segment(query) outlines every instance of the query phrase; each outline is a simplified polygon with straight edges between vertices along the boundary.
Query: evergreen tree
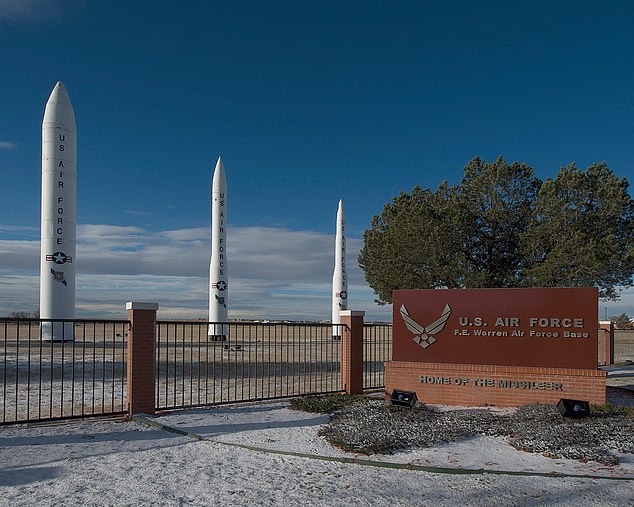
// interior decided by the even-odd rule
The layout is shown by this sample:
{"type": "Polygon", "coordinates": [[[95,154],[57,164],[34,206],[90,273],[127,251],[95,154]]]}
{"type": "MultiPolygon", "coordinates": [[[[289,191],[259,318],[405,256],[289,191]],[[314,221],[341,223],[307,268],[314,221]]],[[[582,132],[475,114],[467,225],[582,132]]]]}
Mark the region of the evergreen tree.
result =
{"type": "Polygon", "coordinates": [[[373,217],[370,228],[364,232],[364,246],[358,259],[368,282],[377,294],[379,303],[391,302],[393,289],[414,289],[478,287],[540,287],[597,286],[601,298],[617,298],[619,286],[631,286],[634,269],[634,205],[627,191],[627,180],[617,178],[605,164],[596,164],[581,172],[573,164],[560,170],[556,177],[542,183],[525,163],[508,164],[501,156],[493,164],[474,157],[464,169],[464,175],[459,185],[449,186],[445,181],[434,191],[417,186],[409,193],[401,193],[385,206],[381,214],[373,217]]]}
{"type": "Polygon", "coordinates": [[[594,164],[582,172],[573,164],[561,169],[554,179],[547,179],[542,185],[538,194],[533,219],[524,236],[525,255],[531,267],[525,273],[525,283],[530,286],[557,287],[598,286],[600,298],[613,299],[618,297],[617,286],[631,286],[634,269],[634,205],[628,193],[628,181],[624,178],[619,178],[604,164],[594,164]]]}
{"type": "Polygon", "coordinates": [[[612,316],[610,319],[614,324],[616,328],[621,329],[630,329],[634,328],[632,321],[628,315],[624,313],[616,316],[612,316]]]}

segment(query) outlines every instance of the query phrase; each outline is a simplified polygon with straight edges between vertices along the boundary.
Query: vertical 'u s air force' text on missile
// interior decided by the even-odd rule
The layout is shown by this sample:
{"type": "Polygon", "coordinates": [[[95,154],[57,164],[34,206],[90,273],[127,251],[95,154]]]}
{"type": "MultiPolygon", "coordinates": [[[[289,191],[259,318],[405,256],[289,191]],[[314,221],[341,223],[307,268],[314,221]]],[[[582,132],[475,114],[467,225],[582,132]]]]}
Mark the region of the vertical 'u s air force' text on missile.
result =
{"type": "MultiPolygon", "coordinates": [[[[59,160],[58,167],[59,171],[58,176],[59,177],[57,187],[58,191],[57,200],[57,216],[55,232],[56,234],[55,240],[57,245],[63,245],[64,205],[64,198],[63,194],[64,190],[64,168],[65,168],[63,160],[59,160]]],[[[58,152],[65,152],[65,134],[59,134],[59,139],[60,143],[58,146],[58,152]]]]}
{"type": "Polygon", "coordinates": [[[218,249],[219,261],[218,265],[219,269],[218,275],[224,276],[224,226],[225,228],[224,220],[225,192],[218,192],[218,199],[221,210],[219,214],[219,245],[218,249]]]}

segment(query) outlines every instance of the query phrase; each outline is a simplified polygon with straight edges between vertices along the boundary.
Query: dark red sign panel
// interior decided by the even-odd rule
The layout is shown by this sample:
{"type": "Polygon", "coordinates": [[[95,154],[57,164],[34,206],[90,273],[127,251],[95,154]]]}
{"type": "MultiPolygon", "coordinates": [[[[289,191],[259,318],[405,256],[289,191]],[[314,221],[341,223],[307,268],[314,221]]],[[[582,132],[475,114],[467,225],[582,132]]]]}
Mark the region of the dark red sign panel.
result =
{"type": "Polygon", "coordinates": [[[598,351],[598,291],[594,288],[534,288],[530,289],[466,289],[393,291],[393,360],[398,361],[567,368],[596,368],[598,351]]]}

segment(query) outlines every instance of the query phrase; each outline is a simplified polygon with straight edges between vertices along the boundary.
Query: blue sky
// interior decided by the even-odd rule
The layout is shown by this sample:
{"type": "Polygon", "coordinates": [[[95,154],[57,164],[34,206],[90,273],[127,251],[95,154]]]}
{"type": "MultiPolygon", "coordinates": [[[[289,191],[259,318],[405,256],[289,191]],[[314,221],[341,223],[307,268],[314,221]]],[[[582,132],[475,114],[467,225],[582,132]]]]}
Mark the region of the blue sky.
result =
{"type": "MultiPolygon", "coordinates": [[[[345,200],[351,308],[364,310],[370,319],[389,320],[392,308],[377,306],[356,262],[365,228],[391,197],[416,185],[434,188],[443,180],[458,183],[464,166],[471,157],[527,162],[544,179],[574,160],[580,168],[604,159],[617,175],[634,179],[634,5],[629,2],[435,2],[321,1],[219,2],[213,1],[93,2],[86,0],[1,0],[0,5],[0,93],[0,167],[4,184],[0,188],[0,312],[37,309],[42,119],[45,103],[57,79],[64,81],[74,105],[78,130],[78,178],[77,317],[122,316],[125,300],[157,301],[163,318],[205,317],[207,307],[211,177],[217,156],[222,155],[228,182],[228,249],[231,274],[230,313],[232,317],[329,319],[337,201],[345,200]]],[[[620,302],[602,305],[609,313],[634,312],[634,297],[627,291],[620,302]]]]}

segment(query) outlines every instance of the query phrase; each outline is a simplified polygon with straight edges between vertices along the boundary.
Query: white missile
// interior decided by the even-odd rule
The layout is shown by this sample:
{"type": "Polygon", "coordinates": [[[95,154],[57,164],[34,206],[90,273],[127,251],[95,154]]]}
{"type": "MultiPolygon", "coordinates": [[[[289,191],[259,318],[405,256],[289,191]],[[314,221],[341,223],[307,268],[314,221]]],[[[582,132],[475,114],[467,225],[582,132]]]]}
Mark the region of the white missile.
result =
{"type": "Polygon", "coordinates": [[[215,341],[223,341],[227,339],[228,327],[226,323],[228,319],[227,305],[228,301],[228,281],[226,237],[226,211],[227,207],[226,194],[227,186],[225,172],[221,158],[219,157],[214,171],[212,183],[212,201],[211,250],[210,273],[209,308],[209,324],[208,334],[209,338],[215,341]]]}
{"type": "MultiPolygon", "coordinates": [[[[76,127],[74,111],[67,92],[62,82],[57,82],[46,104],[42,126],[42,182],[41,207],[40,307],[40,319],[75,319],[76,217],[76,127]]],[[[42,338],[49,340],[73,340],[73,323],[45,322],[42,326],[42,338]]]]}
{"type": "Polygon", "coordinates": [[[346,310],[348,306],[347,281],[345,262],[345,255],[346,251],[345,242],[345,220],[342,200],[339,200],[336,222],[335,255],[335,263],[332,286],[332,317],[333,339],[341,339],[340,314],[340,310],[346,310]]]}

